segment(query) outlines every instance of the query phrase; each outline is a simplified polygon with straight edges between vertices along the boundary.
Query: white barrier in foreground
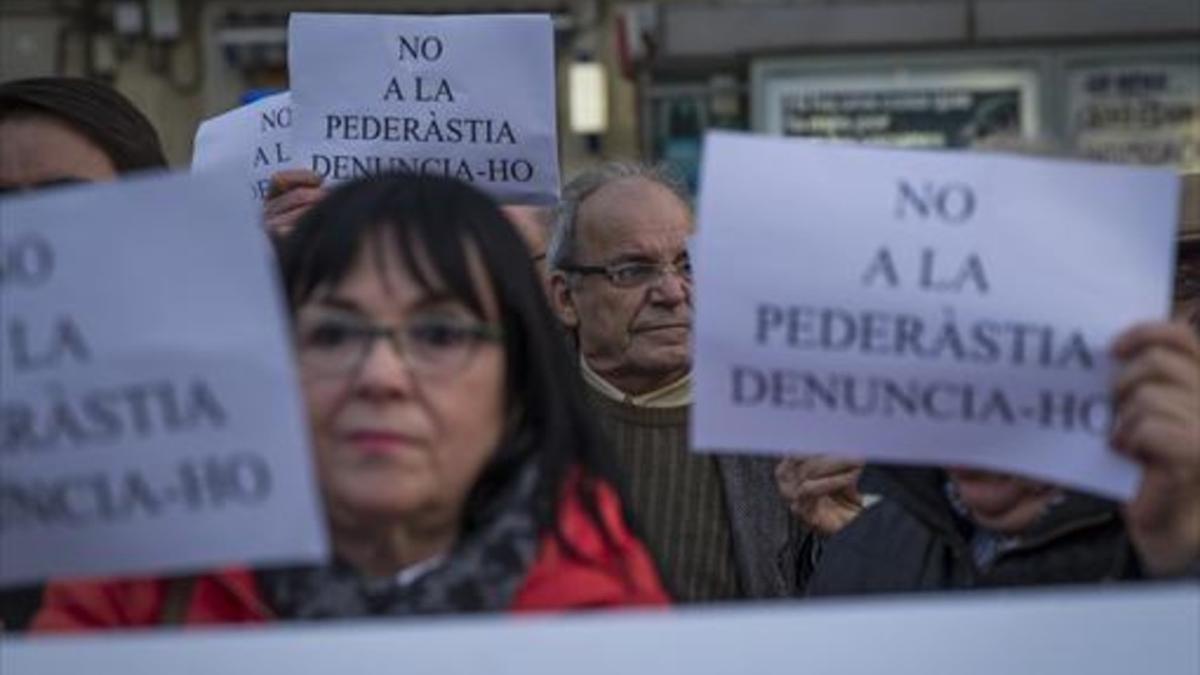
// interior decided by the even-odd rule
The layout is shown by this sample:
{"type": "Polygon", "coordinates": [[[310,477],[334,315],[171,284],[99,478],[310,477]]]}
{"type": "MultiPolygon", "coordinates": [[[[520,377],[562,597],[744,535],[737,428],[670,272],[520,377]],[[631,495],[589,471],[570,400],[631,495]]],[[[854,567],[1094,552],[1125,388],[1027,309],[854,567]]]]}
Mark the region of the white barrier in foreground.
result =
{"type": "Polygon", "coordinates": [[[126,675],[194,674],[431,673],[450,675],[518,675],[574,673],[583,675],[788,673],[951,674],[1114,674],[1195,675],[1200,672],[1200,585],[1191,583],[1108,590],[1000,593],[775,606],[753,606],[721,610],[615,613],[562,617],[424,620],[399,623],[340,623],[319,627],[291,627],[268,630],[189,631],[188,635],[141,633],[78,638],[11,639],[0,643],[0,673],[7,675],[110,673],[126,675]]]}

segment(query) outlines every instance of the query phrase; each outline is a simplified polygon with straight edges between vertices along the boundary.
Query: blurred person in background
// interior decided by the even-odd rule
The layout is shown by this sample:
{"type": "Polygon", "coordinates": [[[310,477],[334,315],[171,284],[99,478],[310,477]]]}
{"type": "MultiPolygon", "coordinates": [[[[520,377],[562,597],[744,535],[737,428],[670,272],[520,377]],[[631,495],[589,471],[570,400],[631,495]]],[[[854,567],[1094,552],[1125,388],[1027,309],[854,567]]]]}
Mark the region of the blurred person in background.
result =
{"type": "MultiPolygon", "coordinates": [[[[87,79],[52,77],[10,81],[0,84],[0,195],[79,183],[114,180],[122,173],[165,168],[167,164],[157,133],[145,116],[125,97],[107,85],[87,79]]],[[[40,585],[0,591],[0,628],[12,631],[23,630],[38,607],[42,589],[40,585]]]]}
{"type": "MultiPolygon", "coordinates": [[[[1144,475],[1134,499],[1123,505],[1035,480],[985,470],[867,465],[862,481],[882,494],[875,505],[863,505],[822,543],[805,592],[813,596],[1090,582],[1200,574],[1200,385],[1200,336],[1182,323],[1159,322],[1132,327],[1117,340],[1112,351],[1121,364],[1114,390],[1115,418],[1110,440],[1113,449],[1140,464],[1144,475]]],[[[854,498],[853,488],[844,488],[839,496],[811,494],[806,498],[841,505],[854,498]]],[[[809,504],[808,513],[820,511],[820,505],[809,504]]]]}
{"type": "Polygon", "coordinates": [[[1185,175],[1174,289],[1173,321],[1134,326],[1117,339],[1113,351],[1121,366],[1113,390],[1116,411],[1111,436],[1111,447],[1142,465],[1144,477],[1136,497],[1124,505],[1029,479],[982,470],[876,466],[828,457],[786,459],[777,468],[778,487],[794,515],[819,536],[810,539],[800,562],[809,595],[826,595],[1035,584],[1091,582],[1200,573],[1200,174],[1185,175]]]}
{"type": "Polygon", "coordinates": [[[334,556],[328,564],[277,569],[229,569],[190,578],[121,580],[51,584],[34,627],[44,632],[171,623],[210,624],[488,611],[558,610],[667,603],[654,564],[629,526],[620,492],[570,359],[521,242],[494,203],[473,188],[446,178],[399,174],[342,185],[312,208],[280,245],[285,288],[291,306],[300,376],[334,556]]]}
{"type": "Polygon", "coordinates": [[[123,96],[109,86],[91,80],[72,78],[37,78],[0,83],[0,191],[28,190],[64,184],[111,180],[122,174],[134,171],[165,168],[167,164],[156,132],[146,117],[123,96]]]}

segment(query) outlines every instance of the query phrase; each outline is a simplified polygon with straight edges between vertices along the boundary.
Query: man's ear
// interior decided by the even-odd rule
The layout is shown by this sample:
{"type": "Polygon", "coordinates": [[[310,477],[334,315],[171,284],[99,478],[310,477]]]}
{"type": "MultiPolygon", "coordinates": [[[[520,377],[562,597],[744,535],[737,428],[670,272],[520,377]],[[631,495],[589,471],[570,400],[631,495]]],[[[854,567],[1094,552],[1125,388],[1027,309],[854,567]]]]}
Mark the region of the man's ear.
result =
{"type": "Polygon", "coordinates": [[[551,273],[550,281],[551,285],[551,304],[561,323],[569,330],[575,330],[579,324],[579,313],[575,303],[574,293],[566,273],[556,270],[551,273]]]}

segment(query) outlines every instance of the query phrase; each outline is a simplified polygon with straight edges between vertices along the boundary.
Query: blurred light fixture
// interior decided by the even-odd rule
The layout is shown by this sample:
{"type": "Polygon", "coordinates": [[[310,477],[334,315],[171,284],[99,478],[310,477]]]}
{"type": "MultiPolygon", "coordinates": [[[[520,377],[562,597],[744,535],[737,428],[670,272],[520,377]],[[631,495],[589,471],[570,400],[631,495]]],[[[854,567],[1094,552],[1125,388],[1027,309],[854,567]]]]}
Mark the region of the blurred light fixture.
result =
{"type": "Polygon", "coordinates": [[[144,20],[142,3],[137,0],[120,0],[113,5],[113,23],[116,33],[121,36],[134,37],[140,35],[144,29],[144,20]]]}
{"type": "Polygon", "coordinates": [[[741,115],[741,93],[736,77],[726,74],[717,74],[709,78],[709,111],[714,119],[724,122],[738,120],[741,115]]]}
{"type": "Polygon", "coordinates": [[[589,135],[603,134],[607,130],[608,120],[607,81],[604,65],[593,61],[576,61],[570,65],[568,72],[569,106],[569,122],[571,131],[576,134],[589,135]]]}
{"type": "Polygon", "coordinates": [[[180,36],[181,30],[181,24],[179,0],[149,0],[147,7],[148,21],[150,37],[155,40],[167,42],[176,40],[180,36]]]}

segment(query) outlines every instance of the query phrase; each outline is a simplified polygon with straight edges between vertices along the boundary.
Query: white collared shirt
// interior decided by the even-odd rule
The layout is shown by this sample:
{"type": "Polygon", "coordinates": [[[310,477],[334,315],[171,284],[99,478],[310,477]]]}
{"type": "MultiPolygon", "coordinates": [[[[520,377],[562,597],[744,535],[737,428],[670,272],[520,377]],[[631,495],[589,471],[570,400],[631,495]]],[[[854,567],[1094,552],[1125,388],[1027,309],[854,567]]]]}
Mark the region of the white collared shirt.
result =
{"type": "Polygon", "coordinates": [[[640,395],[627,394],[607,381],[590,367],[585,358],[581,357],[581,367],[582,375],[586,383],[607,398],[637,407],[650,408],[671,408],[684,406],[692,404],[692,377],[690,372],[679,379],[660,388],[640,395]]]}

